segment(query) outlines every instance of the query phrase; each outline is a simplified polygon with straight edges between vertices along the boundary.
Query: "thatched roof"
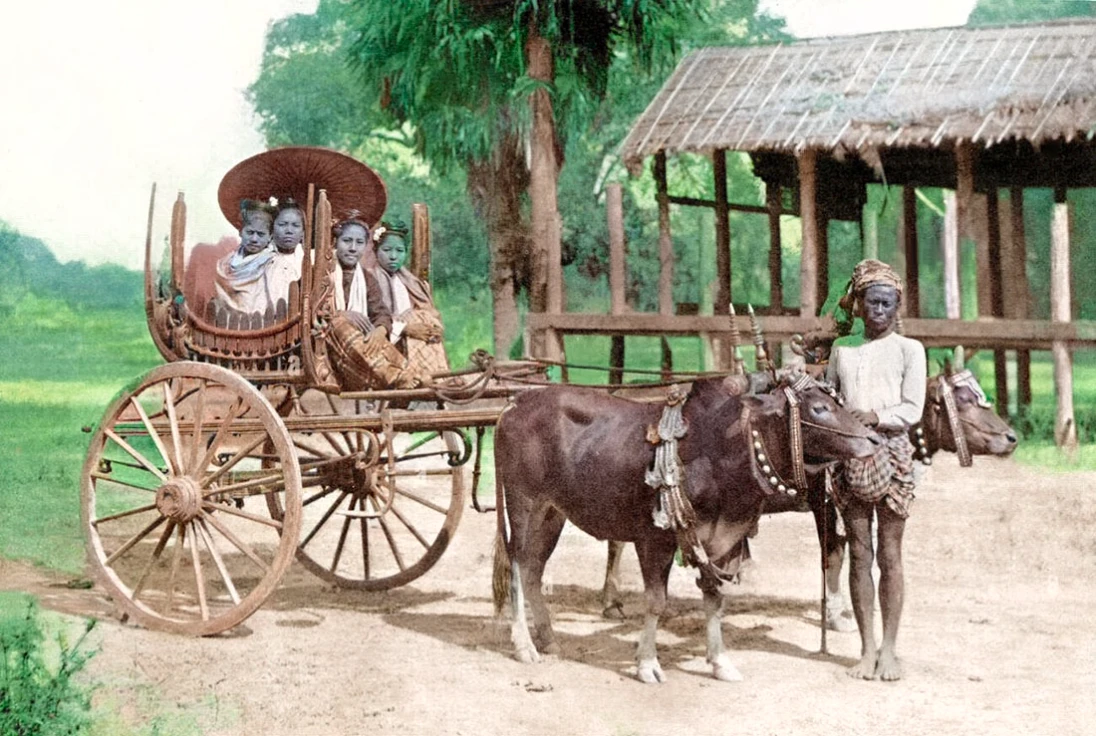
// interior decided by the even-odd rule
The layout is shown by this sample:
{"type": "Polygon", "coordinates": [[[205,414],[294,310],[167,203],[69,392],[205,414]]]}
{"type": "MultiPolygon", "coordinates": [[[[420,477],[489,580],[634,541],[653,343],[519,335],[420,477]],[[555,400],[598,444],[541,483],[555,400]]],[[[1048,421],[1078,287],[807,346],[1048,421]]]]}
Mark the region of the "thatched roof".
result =
{"type": "Polygon", "coordinates": [[[984,28],[951,28],[880,33],[840,38],[813,39],[774,45],[701,49],[684,59],[636,123],[623,145],[623,157],[633,168],[653,153],[708,152],[719,149],[746,151],[794,151],[810,148],[855,153],[871,160],[873,152],[886,147],[939,147],[963,140],[989,145],[1010,139],[1023,139],[1037,145],[1047,140],[1088,136],[1096,126],[1096,21],[1079,21],[984,28]]]}

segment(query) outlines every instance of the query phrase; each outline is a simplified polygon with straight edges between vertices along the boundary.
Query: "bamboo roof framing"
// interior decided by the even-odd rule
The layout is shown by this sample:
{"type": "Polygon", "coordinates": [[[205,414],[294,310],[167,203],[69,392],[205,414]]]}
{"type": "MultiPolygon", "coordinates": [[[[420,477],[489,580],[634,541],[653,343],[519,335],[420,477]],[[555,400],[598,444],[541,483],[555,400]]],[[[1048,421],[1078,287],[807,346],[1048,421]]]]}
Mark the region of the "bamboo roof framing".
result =
{"type": "Polygon", "coordinates": [[[654,153],[709,153],[718,149],[793,153],[806,149],[830,150],[837,159],[851,153],[877,167],[879,150],[891,148],[935,148],[965,140],[988,147],[1007,141],[1024,141],[1037,147],[1046,141],[1088,139],[1096,126],[1096,21],[1075,21],[995,27],[915,30],[807,40],[765,46],[704,48],[684,59],[630,131],[622,147],[623,158],[633,170],[654,153]]]}

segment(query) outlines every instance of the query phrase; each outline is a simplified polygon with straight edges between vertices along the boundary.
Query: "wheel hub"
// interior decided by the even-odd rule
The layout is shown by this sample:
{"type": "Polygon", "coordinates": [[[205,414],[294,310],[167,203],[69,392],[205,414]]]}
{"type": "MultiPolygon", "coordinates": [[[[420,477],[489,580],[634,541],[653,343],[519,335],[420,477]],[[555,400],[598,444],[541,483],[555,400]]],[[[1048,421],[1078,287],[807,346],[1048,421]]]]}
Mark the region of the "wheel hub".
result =
{"type": "Polygon", "coordinates": [[[159,511],[163,516],[179,523],[186,523],[197,517],[201,510],[202,495],[201,489],[195,481],[188,477],[175,477],[164,484],[157,490],[156,499],[156,504],[159,511]]]}

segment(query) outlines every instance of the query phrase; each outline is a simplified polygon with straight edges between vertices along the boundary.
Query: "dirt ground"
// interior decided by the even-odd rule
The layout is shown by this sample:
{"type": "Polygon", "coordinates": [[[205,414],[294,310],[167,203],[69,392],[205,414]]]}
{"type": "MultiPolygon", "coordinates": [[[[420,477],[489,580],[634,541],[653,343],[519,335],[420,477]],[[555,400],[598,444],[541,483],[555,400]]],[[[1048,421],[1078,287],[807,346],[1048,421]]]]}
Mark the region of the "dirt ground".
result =
{"type": "Polygon", "coordinates": [[[642,621],[641,584],[633,551],[625,553],[625,620],[602,620],[598,597],[605,556],[604,545],[568,528],[549,567],[550,599],[564,652],[533,666],[512,659],[507,626],[494,620],[490,594],[493,516],[467,511],[450,549],[429,573],[404,588],[380,594],[333,590],[296,565],[261,610],[228,635],[200,640],[146,631],[110,619],[111,604],[99,590],[69,590],[61,580],[10,562],[3,567],[0,587],[34,592],[48,609],[107,619],[94,633],[102,650],[91,664],[93,677],[105,684],[98,697],[111,699],[133,720],[148,710],[141,699],[162,698],[215,735],[396,734],[824,734],[1093,734],[1096,704],[1096,474],[1038,473],[1008,460],[976,458],[974,469],[960,469],[952,456],[940,456],[921,487],[906,534],[907,598],[899,645],[907,676],[897,683],[855,681],[844,675],[860,650],[856,633],[830,633],[830,656],[819,656],[817,544],[809,515],[789,514],[764,518],[753,547],[756,563],[729,596],[723,631],[733,660],[747,679],[740,683],[717,683],[704,663],[703,624],[699,595],[687,571],[676,568],[670,580],[674,613],[659,630],[660,657],[669,681],[647,686],[634,679],[634,648],[642,621]]]}

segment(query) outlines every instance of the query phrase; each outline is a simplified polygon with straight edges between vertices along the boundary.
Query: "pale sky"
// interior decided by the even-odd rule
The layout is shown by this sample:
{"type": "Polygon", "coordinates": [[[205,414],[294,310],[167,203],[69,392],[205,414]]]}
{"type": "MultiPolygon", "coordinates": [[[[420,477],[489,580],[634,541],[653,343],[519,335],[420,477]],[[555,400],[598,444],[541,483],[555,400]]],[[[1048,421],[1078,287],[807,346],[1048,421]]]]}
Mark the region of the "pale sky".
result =
{"type": "MultiPolygon", "coordinates": [[[[187,243],[212,242],[233,231],[216,206],[216,189],[223,174],[237,162],[265,148],[242,92],[258,73],[267,23],[295,12],[313,12],[317,0],[31,0],[6,9],[0,36],[0,219],[47,243],[61,261],[82,260],[92,265],[110,261],[136,268],[142,263],[149,190],[153,181],[158,182],[154,238],[157,259],[177,192],[184,189],[188,205],[187,243]]],[[[802,37],[964,24],[975,0],[762,0],[762,8],[786,17],[790,31],[802,37]]]]}

